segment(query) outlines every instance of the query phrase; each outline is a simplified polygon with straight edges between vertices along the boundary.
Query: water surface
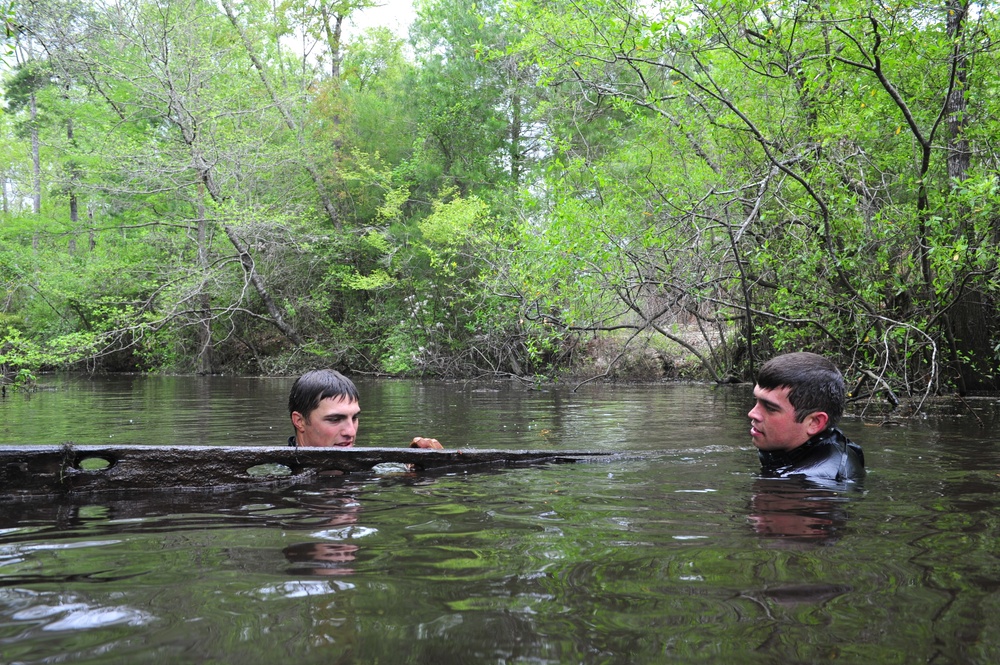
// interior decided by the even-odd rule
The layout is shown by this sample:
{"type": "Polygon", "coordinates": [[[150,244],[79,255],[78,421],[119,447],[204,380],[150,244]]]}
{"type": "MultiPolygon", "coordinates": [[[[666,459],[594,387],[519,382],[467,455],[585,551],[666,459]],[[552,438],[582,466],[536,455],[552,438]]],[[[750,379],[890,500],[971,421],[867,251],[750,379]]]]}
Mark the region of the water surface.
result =
{"type": "MultiPolygon", "coordinates": [[[[994,403],[974,402],[969,413],[905,421],[903,427],[883,428],[850,416],[843,429],[865,446],[870,472],[864,483],[840,491],[760,478],[744,415],[751,405],[748,388],[677,385],[631,387],[587,386],[579,392],[395,381],[362,383],[361,445],[402,445],[416,434],[439,437],[448,447],[621,450],[632,454],[604,462],[448,474],[388,475],[359,474],[298,486],[9,502],[0,509],[0,663],[627,663],[1000,662],[1000,541],[998,537],[1000,450],[992,437],[994,403]]],[[[290,379],[135,377],[108,379],[51,378],[52,389],[0,400],[0,443],[281,444],[290,432],[285,402],[290,379]]]]}

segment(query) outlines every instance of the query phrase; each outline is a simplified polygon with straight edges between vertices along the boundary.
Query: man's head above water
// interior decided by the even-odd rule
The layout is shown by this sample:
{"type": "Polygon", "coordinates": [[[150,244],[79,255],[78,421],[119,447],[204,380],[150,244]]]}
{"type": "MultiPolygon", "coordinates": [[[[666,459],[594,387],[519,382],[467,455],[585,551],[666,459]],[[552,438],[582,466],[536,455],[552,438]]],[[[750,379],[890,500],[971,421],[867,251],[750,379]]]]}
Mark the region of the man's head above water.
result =
{"type": "Polygon", "coordinates": [[[846,392],[843,377],[835,365],[824,357],[809,352],[796,352],[775,357],[761,367],[754,390],[755,407],[747,414],[751,421],[751,436],[757,449],[768,451],[791,450],[798,447],[823,430],[836,425],[844,411],[846,392]]]}
{"type": "Polygon", "coordinates": [[[357,388],[351,380],[334,370],[319,369],[307,372],[298,378],[291,388],[288,405],[297,445],[301,447],[351,447],[355,443],[359,422],[360,405],[357,388]]]}

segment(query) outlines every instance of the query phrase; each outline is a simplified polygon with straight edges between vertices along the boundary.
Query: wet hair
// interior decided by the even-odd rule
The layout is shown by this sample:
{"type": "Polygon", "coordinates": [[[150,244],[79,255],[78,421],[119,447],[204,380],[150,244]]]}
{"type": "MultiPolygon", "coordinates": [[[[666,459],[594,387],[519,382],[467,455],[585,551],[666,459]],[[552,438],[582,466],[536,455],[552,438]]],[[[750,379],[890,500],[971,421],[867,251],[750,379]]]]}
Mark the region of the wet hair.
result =
{"type": "Polygon", "coordinates": [[[310,413],[317,408],[322,400],[328,398],[339,398],[354,402],[359,401],[359,395],[356,387],[352,381],[337,371],[329,369],[320,369],[307,372],[298,378],[294,383],[290,391],[288,403],[289,413],[299,412],[308,419],[310,413]]]}
{"type": "Polygon", "coordinates": [[[795,352],[778,356],[765,363],[758,372],[757,385],[767,390],[773,390],[784,387],[789,387],[788,399],[795,410],[795,422],[801,422],[811,413],[824,412],[829,416],[828,426],[835,426],[843,413],[846,399],[846,390],[842,374],[832,362],[822,356],[807,352],[795,352]]]}

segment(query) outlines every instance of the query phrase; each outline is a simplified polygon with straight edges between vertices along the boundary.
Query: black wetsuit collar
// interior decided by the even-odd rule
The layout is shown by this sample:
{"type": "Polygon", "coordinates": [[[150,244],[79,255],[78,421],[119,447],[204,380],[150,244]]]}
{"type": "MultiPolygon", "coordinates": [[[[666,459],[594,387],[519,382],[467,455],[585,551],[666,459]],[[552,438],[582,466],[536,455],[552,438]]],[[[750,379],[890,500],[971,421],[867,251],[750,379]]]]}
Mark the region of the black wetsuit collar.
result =
{"type": "Polygon", "coordinates": [[[829,427],[811,438],[800,446],[788,451],[758,451],[763,475],[769,477],[783,477],[799,475],[836,480],[845,480],[858,478],[864,474],[864,457],[861,447],[850,441],[842,431],[835,427],[829,427]]]}

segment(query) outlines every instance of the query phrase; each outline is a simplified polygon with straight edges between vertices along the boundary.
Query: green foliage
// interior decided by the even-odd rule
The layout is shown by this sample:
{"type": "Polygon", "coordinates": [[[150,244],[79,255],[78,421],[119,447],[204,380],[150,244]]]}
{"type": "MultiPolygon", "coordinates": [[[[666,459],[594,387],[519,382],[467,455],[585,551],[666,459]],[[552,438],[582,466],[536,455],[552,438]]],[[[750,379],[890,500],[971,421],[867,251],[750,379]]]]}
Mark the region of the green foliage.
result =
{"type": "Polygon", "coordinates": [[[10,0],[0,5],[0,20],[3,24],[3,34],[0,38],[0,64],[4,63],[14,53],[13,44],[13,40],[16,30],[14,4],[14,0],[10,0]]]}
{"type": "Polygon", "coordinates": [[[540,3],[514,2],[515,14],[529,34],[522,47],[543,66],[542,78],[560,89],[546,108],[560,150],[551,164],[520,281],[526,293],[533,277],[545,280],[534,292],[538,311],[570,329],[654,329],[669,337],[678,324],[701,334],[702,363],[717,378],[771,353],[799,348],[830,352],[892,376],[910,390],[937,389],[946,347],[953,361],[946,380],[968,384],[978,366],[987,370],[1000,327],[994,312],[997,227],[991,197],[990,151],[975,138],[991,131],[983,113],[991,103],[977,93],[996,74],[995,54],[966,58],[975,47],[963,40],[996,22],[993,13],[959,16],[919,2],[876,7],[845,3],[749,2],[697,4],[540,3]],[[956,158],[963,149],[969,157],[965,166],[956,158]],[[968,325],[985,317],[986,326],[968,325]]]}
{"type": "Polygon", "coordinates": [[[342,42],[336,26],[369,2],[231,3],[232,17],[205,0],[91,6],[62,2],[13,7],[17,22],[39,38],[19,42],[18,67],[5,75],[0,178],[7,184],[0,224],[2,358],[9,367],[271,371],[323,363],[397,374],[552,374],[572,356],[576,340],[602,335],[629,346],[657,336],[656,346],[697,358],[712,379],[751,375],[759,360],[779,351],[806,348],[841,356],[845,365],[876,369],[908,391],[989,387],[1000,345],[997,183],[992,145],[1000,112],[993,92],[1000,62],[991,41],[998,17],[988,6],[962,15],[919,0],[887,5],[794,2],[620,3],[420,1],[409,43],[381,28],[342,42]],[[315,56],[303,59],[282,40],[295,33],[315,56]],[[37,186],[42,209],[27,212],[37,186]]]}

